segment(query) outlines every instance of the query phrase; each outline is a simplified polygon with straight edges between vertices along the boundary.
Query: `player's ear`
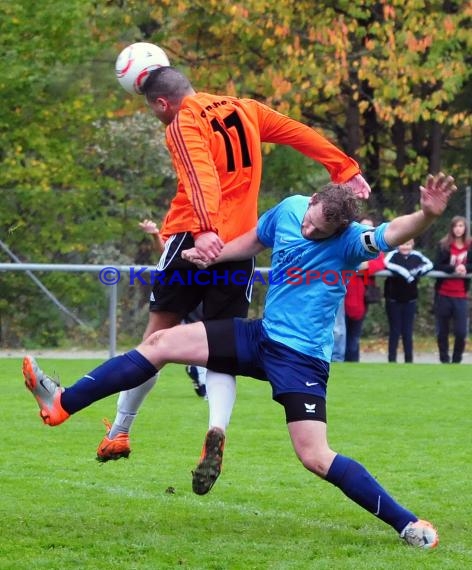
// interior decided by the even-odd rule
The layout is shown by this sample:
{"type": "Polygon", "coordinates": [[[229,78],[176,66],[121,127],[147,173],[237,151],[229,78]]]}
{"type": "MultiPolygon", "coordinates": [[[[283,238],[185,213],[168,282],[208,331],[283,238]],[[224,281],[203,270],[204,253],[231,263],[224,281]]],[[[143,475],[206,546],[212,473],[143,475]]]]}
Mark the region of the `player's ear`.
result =
{"type": "Polygon", "coordinates": [[[316,204],[319,200],[319,196],[318,193],[314,193],[311,197],[309,203],[310,206],[312,206],[316,204]]]}
{"type": "Polygon", "coordinates": [[[170,104],[168,100],[162,97],[158,97],[157,99],[156,97],[155,103],[160,111],[165,111],[169,108],[170,104]]]}
{"type": "Polygon", "coordinates": [[[167,110],[169,106],[169,103],[167,99],[160,97],[158,97],[153,100],[149,98],[146,97],[147,102],[150,107],[154,110],[159,112],[163,112],[167,110]]]}

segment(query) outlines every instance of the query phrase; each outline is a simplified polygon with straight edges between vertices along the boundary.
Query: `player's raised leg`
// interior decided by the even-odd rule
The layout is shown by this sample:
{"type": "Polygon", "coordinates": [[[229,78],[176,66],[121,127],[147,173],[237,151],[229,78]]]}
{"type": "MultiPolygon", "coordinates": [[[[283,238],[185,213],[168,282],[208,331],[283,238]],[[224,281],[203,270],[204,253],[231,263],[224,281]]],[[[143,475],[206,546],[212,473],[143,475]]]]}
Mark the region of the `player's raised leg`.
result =
{"type": "Polygon", "coordinates": [[[195,494],[204,495],[210,491],[221,473],[226,435],[226,430],[229,423],[236,396],[236,375],[243,372],[240,368],[240,356],[245,362],[250,360],[249,352],[255,349],[257,344],[256,340],[260,325],[260,321],[253,321],[237,318],[214,321],[206,321],[204,325],[206,330],[209,358],[208,356],[206,385],[209,405],[209,429],[206,434],[198,464],[193,472],[192,487],[195,494]]]}
{"type": "Polygon", "coordinates": [[[222,429],[215,427],[211,427],[208,431],[206,435],[198,465],[192,473],[192,488],[194,492],[199,495],[207,494],[211,489],[220,475],[222,466],[225,440],[225,434],[222,429]]]}
{"type": "Polygon", "coordinates": [[[168,362],[188,363],[205,366],[208,358],[208,346],[205,329],[201,322],[190,325],[183,325],[154,333],[135,349],[107,361],[77,381],[70,387],[62,388],[41,370],[32,357],[25,357],[23,368],[25,384],[35,398],[40,408],[40,414],[44,422],[51,426],[60,424],[73,414],[99,400],[112,394],[138,386],[150,378],[168,362]]]}

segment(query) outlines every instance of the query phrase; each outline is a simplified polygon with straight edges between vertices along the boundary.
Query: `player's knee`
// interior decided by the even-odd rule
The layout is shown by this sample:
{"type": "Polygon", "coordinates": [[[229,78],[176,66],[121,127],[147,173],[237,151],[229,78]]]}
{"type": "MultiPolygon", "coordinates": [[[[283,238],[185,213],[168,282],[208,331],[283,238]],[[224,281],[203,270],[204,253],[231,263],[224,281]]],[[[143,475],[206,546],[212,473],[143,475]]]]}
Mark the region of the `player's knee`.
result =
{"type": "Polygon", "coordinates": [[[144,340],[142,344],[152,348],[153,352],[158,352],[161,359],[165,359],[168,349],[169,351],[170,344],[168,341],[168,328],[163,330],[155,331],[144,340]]]}
{"type": "Polygon", "coordinates": [[[304,450],[298,454],[298,458],[306,469],[318,476],[322,478],[325,478],[330,466],[332,462],[331,453],[324,453],[316,452],[312,450],[304,450]]]}
{"type": "Polygon", "coordinates": [[[309,456],[301,456],[299,458],[303,466],[309,471],[320,477],[324,477],[323,464],[316,458],[309,456]]]}

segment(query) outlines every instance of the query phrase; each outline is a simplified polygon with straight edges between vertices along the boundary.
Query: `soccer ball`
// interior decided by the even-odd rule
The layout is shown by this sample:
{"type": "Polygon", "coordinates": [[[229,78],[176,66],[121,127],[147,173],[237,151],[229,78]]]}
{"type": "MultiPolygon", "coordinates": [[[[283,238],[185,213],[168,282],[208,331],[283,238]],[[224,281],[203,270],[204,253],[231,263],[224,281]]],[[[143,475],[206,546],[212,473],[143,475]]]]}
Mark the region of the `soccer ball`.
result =
{"type": "Polygon", "coordinates": [[[170,62],[165,52],[159,46],[144,42],[137,42],[126,47],[118,56],[115,65],[115,72],[117,79],[120,84],[128,93],[135,94],[142,94],[142,88],[144,83],[151,71],[163,66],[169,66],[170,62]]]}

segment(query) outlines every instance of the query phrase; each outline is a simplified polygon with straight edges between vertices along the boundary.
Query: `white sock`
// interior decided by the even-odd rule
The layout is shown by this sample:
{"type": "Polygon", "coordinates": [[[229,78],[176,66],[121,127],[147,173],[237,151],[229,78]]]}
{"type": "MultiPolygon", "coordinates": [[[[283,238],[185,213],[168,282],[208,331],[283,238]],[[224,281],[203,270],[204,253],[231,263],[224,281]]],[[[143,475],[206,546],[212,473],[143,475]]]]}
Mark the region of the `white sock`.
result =
{"type": "Polygon", "coordinates": [[[111,439],[120,433],[128,433],[136,417],[140,407],[147,395],[154,386],[158,378],[157,374],[142,384],[129,390],[120,392],[117,403],[117,413],[108,437],[111,439]]]}
{"type": "Polygon", "coordinates": [[[200,385],[205,385],[206,383],[206,377],[207,369],[204,367],[200,366],[196,366],[198,373],[198,380],[200,385]]]}
{"type": "Polygon", "coordinates": [[[225,432],[230,420],[236,397],[236,380],[234,376],[209,370],[206,375],[206,389],[209,407],[209,427],[217,427],[221,429],[225,432]]]}

